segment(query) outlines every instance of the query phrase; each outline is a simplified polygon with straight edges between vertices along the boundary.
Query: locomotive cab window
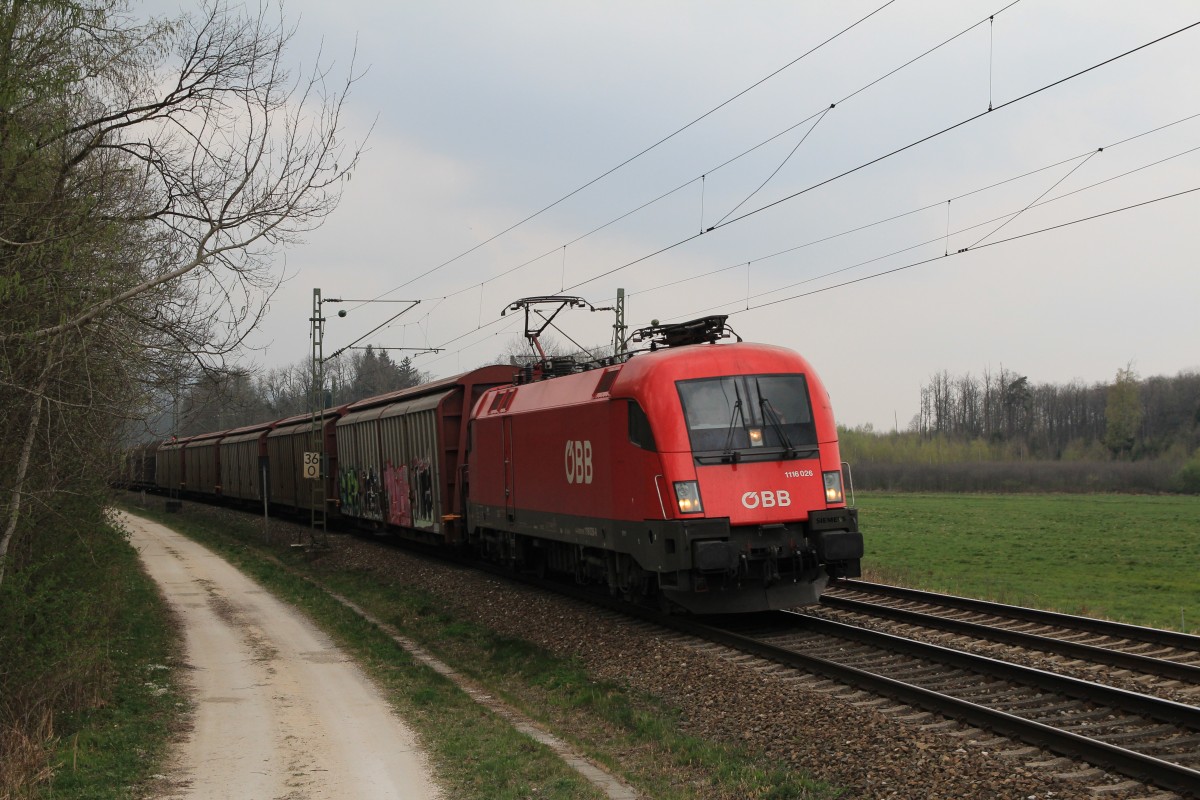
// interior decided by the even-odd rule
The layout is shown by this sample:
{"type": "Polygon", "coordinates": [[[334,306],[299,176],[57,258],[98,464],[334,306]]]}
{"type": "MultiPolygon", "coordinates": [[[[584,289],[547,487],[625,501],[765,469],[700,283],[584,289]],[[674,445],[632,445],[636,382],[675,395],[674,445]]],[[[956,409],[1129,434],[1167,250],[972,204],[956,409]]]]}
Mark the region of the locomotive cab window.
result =
{"type": "Polygon", "coordinates": [[[636,446],[649,451],[656,452],[657,450],[649,420],[644,411],[636,401],[630,399],[627,403],[628,409],[628,429],[629,441],[636,446]]]}
{"type": "Polygon", "coordinates": [[[787,375],[741,375],[683,381],[677,383],[693,453],[736,453],[744,457],[794,457],[799,449],[807,450],[816,447],[816,433],[805,377],[799,374],[787,375]]]}

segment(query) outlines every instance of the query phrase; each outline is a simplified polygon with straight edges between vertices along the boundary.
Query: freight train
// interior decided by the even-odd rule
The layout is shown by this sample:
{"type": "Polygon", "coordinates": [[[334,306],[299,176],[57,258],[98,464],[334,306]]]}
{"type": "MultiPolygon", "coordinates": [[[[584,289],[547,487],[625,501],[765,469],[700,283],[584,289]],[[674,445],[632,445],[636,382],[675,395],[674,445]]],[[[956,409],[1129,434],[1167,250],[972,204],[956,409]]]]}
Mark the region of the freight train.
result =
{"type": "Polygon", "coordinates": [[[317,423],[308,415],[166,442],[126,454],[125,482],[185,496],[216,497],[293,511],[317,510],[359,525],[450,548],[465,548],[517,570],[564,575],[636,602],[650,602],[695,613],[738,613],[815,603],[830,577],[858,576],[863,547],[855,509],[848,507],[832,409],[824,385],[804,357],[783,347],[720,340],[734,336],[721,316],[642,329],[631,338],[646,345],[641,353],[588,365],[544,357],[524,368],[492,365],[453,377],[325,410],[317,423]],[[304,466],[320,432],[324,463],[304,466]]]}

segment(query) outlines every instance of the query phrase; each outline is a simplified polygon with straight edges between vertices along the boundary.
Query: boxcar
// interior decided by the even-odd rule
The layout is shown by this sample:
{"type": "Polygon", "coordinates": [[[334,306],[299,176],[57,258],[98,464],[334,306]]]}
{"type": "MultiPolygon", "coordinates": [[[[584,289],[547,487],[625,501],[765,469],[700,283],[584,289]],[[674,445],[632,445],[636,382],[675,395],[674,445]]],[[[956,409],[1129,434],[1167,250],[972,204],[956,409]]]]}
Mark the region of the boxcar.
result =
{"type": "Polygon", "coordinates": [[[287,508],[302,510],[312,510],[315,498],[319,508],[322,504],[331,510],[336,508],[336,493],[337,445],[334,435],[334,426],[345,410],[345,406],[325,410],[323,427],[325,462],[321,470],[324,480],[319,482],[304,478],[304,453],[318,451],[318,441],[314,432],[312,415],[304,414],[278,421],[266,437],[266,448],[269,461],[269,495],[271,503],[287,508]]]}
{"type": "Polygon", "coordinates": [[[183,454],[185,445],[191,439],[172,439],[164,442],[158,447],[156,462],[155,483],[157,487],[168,492],[176,492],[184,489],[184,476],[185,472],[183,454]]]}
{"type": "Polygon", "coordinates": [[[129,452],[129,464],[128,483],[130,488],[139,489],[151,488],[155,485],[156,473],[157,453],[160,445],[155,443],[138,446],[129,452]]]}
{"type": "Polygon", "coordinates": [[[343,516],[356,518],[375,526],[390,526],[408,535],[432,541],[460,542],[467,435],[469,409],[488,388],[512,384],[516,370],[512,366],[492,365],[443,380],[352,403],[336,425],[338,464],[338,495],[343,516]]]}
{"type": "Polygon", "coordinates": [[[222,492],[224,496],[232,499],[257,502],[263,500],[263,472],[267,465],[267,455],[266,436],[275,423],[263,423],[229,431],[220,443],[220,457],[222,492]]]}
{"type": "Polygon", "coordinates": [[[194,436],[183,446],[183,456],[184,468],[182,482],[184,490],[191,493],[208,496],[220,496],[222,492],[220,456],[219,445],[225,431],[194,436]]]}

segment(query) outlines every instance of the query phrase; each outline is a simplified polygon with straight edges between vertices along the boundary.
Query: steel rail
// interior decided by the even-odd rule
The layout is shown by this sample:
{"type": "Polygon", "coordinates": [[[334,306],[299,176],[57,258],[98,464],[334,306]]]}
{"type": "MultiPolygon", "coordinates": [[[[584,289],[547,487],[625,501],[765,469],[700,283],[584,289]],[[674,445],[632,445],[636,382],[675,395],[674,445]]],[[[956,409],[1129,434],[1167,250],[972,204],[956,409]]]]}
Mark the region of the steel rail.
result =
{"type": "Polygon", "coordinates": [[[988,640],[1049,652],[1094,663],[1099,663],[1148,674],[1200,684],[1200,666],[1065,640],[1047,636],[1019,631],[857,600],[826,594],[820,598],[820,606],[891,619],[895,621],[929,627],[988,640]]]}
{"type": "Polygon", "coordinates": [[[848,579],[838,579],[830,582],[829,588],[872,594],[888,595],[892,597],[990,614],[1031,622],[1070,628],[1120,638],[1173,647],[1200,653],[1200,636],[1191,634],[1018,606],[1004,604],[895,586],[848,579]]]}
{"type": "MultiPolygon", "coordinates": [[[[1089,762],[1172,791],[1200,796],[1200,771],[1088,737],[848,665],[781,647],[726,629],[674,618],[663,622],[669,627],[789,666],[811,672],[1031,744],[1059,754],[1089,762]]],[[[870,643],[895,651],[924,652],[926,657],[961,666],[973,662],[980,672],[1046,688],[1043,684],[1064,687],[1054,691],[1074,697],[1108,704],[1102,697],[1120,700],[1120,708],[1158,707],[1153,716],[1190,727],[1200,724],[1200,709],[1141,696],[1127,692],[943,648],[797,614],[790,615],[803,618],[803,626],[825,628],[827,632],[870,643]],[[1019,673],[1029,680],[1016,678],[1019,673]]]]}
{"type": "Polygon", "coordinates": [[[794,612],[775,612],[765,616],[778,618],[791,627],[861,642],[872,647],[930,660],[1085,701],[1098,703],[1117,709],[1200,731],[1200,707],[1163,699],[967,652],[794,612]]]}

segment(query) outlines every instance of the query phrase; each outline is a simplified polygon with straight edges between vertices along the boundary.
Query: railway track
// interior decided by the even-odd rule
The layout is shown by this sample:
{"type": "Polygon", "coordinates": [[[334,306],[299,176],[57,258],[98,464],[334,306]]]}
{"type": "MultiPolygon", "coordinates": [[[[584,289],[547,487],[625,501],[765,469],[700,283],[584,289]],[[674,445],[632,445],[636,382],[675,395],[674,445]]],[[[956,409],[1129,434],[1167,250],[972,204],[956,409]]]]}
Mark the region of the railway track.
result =
{"type": "MultiPolygon", "coordinates": [[[[808,613],[783,611],[706,621],[637,609],[613,600],[612,607],[686,634],[887,698],[979,728],[1188,797],[1200,797],[1200,707],[1161,698],[823,618],[808,613]]],[[[1079,650],[1072,658],[1082,658],[1094,650],[1079,650]]]]}
{"type": "Polygon", "coordinates": [[[855,581],[840,581],[821,597],[821,605],[805,611],[828,619],[962,648],[1015,660],[1043,668],[1192,704],[1200,695],[1200,636],[1015,606],[855,581]]]}
{"type": "Polygon", "coordinates": [[[1120,670],[1125,685],[1135,681],[1150,690],[1154,683],[1143,676],[1158,678],[1170,700],[1200,696],[1200,636],[1139,626],[884,585],[845,580],[835,582],[821,600],[819,615],[868,627],[882,620],[897,623],[900,634],[916,639],[923,628],[963,637],[1008,645],[1025,651],[1052,654],[1096,674],[1096,664],[1120,670]]]}
{"type": "Polygon", "coordinates": [[[716,642],[958,720],[1185,795],[1200,797],[1200,707],[1182,703],[870,629],[863,619],[875,618],[1064,657],[1074,663],[1113,668],[1139,682],[1151,675],[1194,695],[1200,687],[1200,637],[1148,628],[855,581],[838,581],[815,613],[780,612],[730,626],[699,626],[691,632],[716,642]],[[849,613],[855,625],[826,618],[828,609],[849,613]]]}
{"type": "MultiPolygon", "coordinates": [[[[851,624],[826,619],[809,612],[777,611],[734,617],[699,618],[674,616],[597,598],[593,592],[559,585],[555,589],[720,645],[955,720],[1188,797],[1200,797],[1200,707],[851,624]]],[[[871,604],[853,605],[860,613],[866,605],[874,613],[921,620],[921,624],[1027,648],[1066,654],[1070,659],[1200,685],[1193,659],[1200,637],[1047,612],[898,589],[891,596],[952,609],[957,601],[974,613],[986,606],[992,615],[1039,628],[1037,633],[896,608],[883,611],[871,604]],[[1116,651],[1066,638],[1079,635],[1138,643],[1169,651],[1171,658],[1116,651]],[[1047,635],[1056,628],[1060,637],[1047,635]]],[[[859,582],[837,582],[838,593],[867,588],[859,582]]],[[[830,596],[829,607],[845,605],[848,598],[830,596]]],[[[894,587],[871,586],[876,594],[891,593],[894,587]]]]}
{"type": "Polygon", "coordinates": [[[676,628],[785,665],[810,672],[970,724],[1185,795],[1200,796],[1200,708],[875,631],[792,612],[757,615],[754,620],[719,626],[676,620],[676,628]]]}

